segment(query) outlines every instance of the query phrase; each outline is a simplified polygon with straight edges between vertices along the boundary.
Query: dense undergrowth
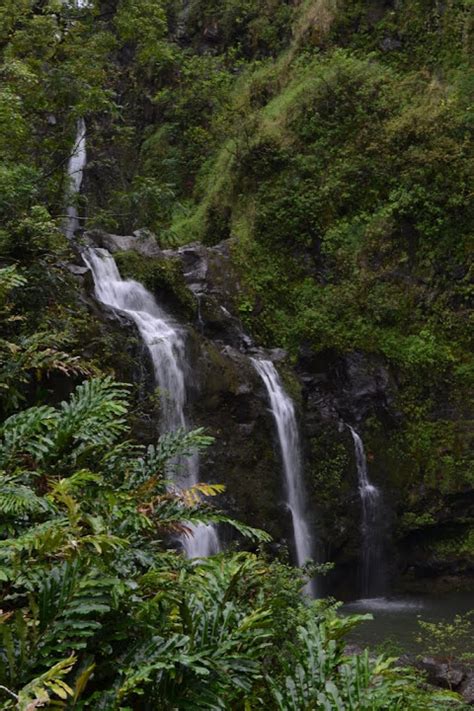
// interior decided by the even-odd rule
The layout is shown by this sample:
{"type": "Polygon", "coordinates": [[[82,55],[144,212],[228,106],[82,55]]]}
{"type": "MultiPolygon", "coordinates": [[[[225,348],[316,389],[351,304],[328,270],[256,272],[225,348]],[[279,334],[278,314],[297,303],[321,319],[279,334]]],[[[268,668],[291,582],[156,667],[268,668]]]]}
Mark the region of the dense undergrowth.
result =
{"type": "MultiPolygon", "coordinates": [[[[60,233],[66,189],[65,169],[80,116],[88,128],[88,165],[84,191],[77,201],[85,225],[124,233],[143,226],[155,232],[162,247],[198,240],[210,245],[231,237],[233,260],[243,279],[237,307],[246,326],[262,344],[286,347],[295,360],[303,343],[316,352],[363,352],[380,359],[394,374],[400,418],[384,454],[392,484],[405,493],[399,516],[400,536],[427,530],[426,548],[445,558],[472,561],[472,510],[454,514],[449,536],[429,534],[456,495],[472,493],[473,477],[469,454],[469,388],[472,384],[470,313],[472,209],[472,2],[408,0],[396,3],[319,0],[192,0],[184,6],[175,0],[94,0],[81,6],[57,0],[5,0],[0,8],[0,390],[3,425],[0,452],[0,708],[152,709],[161,708],[398,709],[446,708],[451,702],[422,691],[417,681],[384,660],[344,655],[344,635],[355,621],[338,618],[333,604],[301,602],[302,577],[261,554],[230,554],[195,565],[184,560],[169,544],[193,520],[223,520],[211,506],[197,504],[196,492],[176,495],[166,489],[166,463],[178,452],[210,444],[202,433],[163,439],[149,450],[135,440],[139,404],[134,390],[115,384],[112,375],[133,381],[133,359],[92,313],[65,265],[72,255],[60,233]]],[[[328,507],[346,465],[344,453],[326,446],[321,435],[313,479],[328,507]]],[[[367,440],[376,449],[382,428],[376,420],[366,422],[367,440]]],[[[266,536],[236,524],[241,532],[258,539],[266,536]]],[[[172,270],[158,277],[174,280],[172,270]]]]}

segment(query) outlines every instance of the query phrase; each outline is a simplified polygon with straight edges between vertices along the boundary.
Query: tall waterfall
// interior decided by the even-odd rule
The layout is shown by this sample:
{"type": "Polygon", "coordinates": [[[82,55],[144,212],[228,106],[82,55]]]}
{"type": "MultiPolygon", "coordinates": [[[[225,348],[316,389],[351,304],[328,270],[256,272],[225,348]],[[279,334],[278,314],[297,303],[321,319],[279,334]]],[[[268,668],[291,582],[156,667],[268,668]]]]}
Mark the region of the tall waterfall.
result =
{"type": "MultiPolygon", "coordinates": [[[[271,406],[271,411],[275,421],[282,459],[285,480],[286,502],[291,514],[297,563],[300,567],[314,558],[314,542],[305,511],[305,503],[306,499],[302,468],[300,440],[298,430],[293,402],[284,389],[277,371],[271,361],[252,359],[252,363],[262,379],[267,390],[271,406]]],[[[306,591],[311,595],[316,596],[315,581],[311,580],[306,587],[306,591]]]]}
{"type": "Polygon", "coordinates": [[[362,506],[362,522],[361,526],[362,540],[362,551],[361,578],[360,586],[362,597],[374,597],[384,592],[384,583],[383,546],[382,537],[384,525],[384,509],[380,490],[369,481],[368,473],[367,460],[362,440],[358,433],[350,426],[348,426],[354,441],[359,493],[362,506]]]}
{"type": "Polygon", "coordinates": [[[79,219],[77,207],[75,205],[75,200],[80,191],[87,159],[86,148],[86,126],[83,118],[79,118],[77,122],[76,135],[73,151],[69,159],[67,169],[68,184],[67,195],[68,204],[66,208],[67,217],[64,229],[66,235],[69,239],[73,238],[74,234],[79,227],[79,219]]]}
{"type": "MultiPolygon", "coordinates": [[[[127,314],[135,323],[148,350],[153,364],[155,378],[161,392],[162,402],[161,432],[166,433],[189,427],[185,416],[186,392],[185,371],[185,334],[163,309],[159,307],[154,298],[141,284],[135,281],[122,279],[112,256],[105,249],[88,249],[84,255],[84,260],[92,271],[97,299],[118,312],[127,314]]],[[[192,527],[192,535],[183,539],[182,544],[186,554],[190,558],[209,556],[218,552],[220,547],[216,529],[210,525],[199,524],[192,527]]],[[[181,476],[176,483],[183,488],[198,484],[199,468],[199,456],[194,456],[183,459],[181,476]]]]}

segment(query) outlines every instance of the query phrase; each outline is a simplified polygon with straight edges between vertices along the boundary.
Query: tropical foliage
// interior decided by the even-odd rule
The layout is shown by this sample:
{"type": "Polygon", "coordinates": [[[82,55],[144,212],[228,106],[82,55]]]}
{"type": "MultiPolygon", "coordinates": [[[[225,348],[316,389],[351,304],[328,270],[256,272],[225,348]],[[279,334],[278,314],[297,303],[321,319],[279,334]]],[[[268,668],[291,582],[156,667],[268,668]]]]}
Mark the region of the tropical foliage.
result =
{"type": "MultiPolygon", "coordinates": [[[[58,408],[41,405],[14,414],[3,423],[1,449],[1,506],[0,576],[3,600],[0,621],[0,683],[4,698],[1,708],[32,709],[36,707],[114,709],[138,708],[227,709],[245,702],[249,708],[268,708],[268,702],[281,709],[326,708],[400,708],[435,708],[435,700],[421,695],[412,679],[395,671],[390,660],[345,657],[344,635],[359,618],[339,618],[331,605],[305,603],[298,595],[305,579],[290,577],[274,564],[252,554],[231,554],[199,562],[185,560],[178,550],[169,549],[170,541],[190,534],[189,523],[229,521],[189,492],[172,492],[166,485],[167,464],[209,444],[209,439],[200,431],[163,436],[157,446],[142,447],[126,439],[127,390],[107,378],[86,381],[58,408]]],[[[235,524],[241,533],[257,540],[268,540],[264,533],[235,524]]],[[[214,494],[213,487],[198,486],[199,494],[214,494]]]]}
{"type": "MultiPolygon", "coordinates": [[[[379,421],[367,421],[367,441],[380,452],[393,489],[403,493],[397,534],[402,538],[416,532],[438,556],[472,561],[472,514],[455,498],[473,491],[464,397],[472,377],[468,301],[472,293],[468,263],[472,201],[471,107],[472,1],[383,3],[268,0],[3,0],[0,9],[0,605],[0,708],[33,711],[37,708],[106,711],[136,709],[336,709],[419,711],[457,706],[456,696],[434,694],[390,659],[346,654],[346,635],[360,619],[343,617],[332,601],[310,602],[301,595],[306,576],[268,555],[268,534],[228,518],[208,501],[223,488],[205,483],[183,492],[170,486],[170,471],[191,454],[211,446],[213,440],[202,430],[157,437],[158,405],[137,382],[136,341],[110,322],[105,326],[87,296],[87,280],[69,269],[74,249],[62,236],[66,171],[79,117],[87,125],[88,165],[78,207],[82,225],[126,232],[145,227],[156,232],[163,247],[197,239],[209,245],[231,237],[231,258],[240,276],[234,309],[260,343],[285,346],[295,359],[303,342],[316,353],[342,357],[356,349],[386,364],[397,384],[397,418],[387,447],[379,421]],[[187,561],[179,543],[198,522],[235,530],[242,547],[204,561],[187,561]],[[431,536],[438,521],[446,521],[447,535],[431,536]]],[[[309,443],[313,486],[334,530],[343,530],[349,456],[345,448],[321,430],[309,443]]],[[[123,252],[123,272],[175,290],[186,309],[190,298],[173,267],[163,270],[123,252]]],[[[423,626],[424,636],[437,645],[453,644],[472,627],[460,619],[451,627],[423,626]]]]}

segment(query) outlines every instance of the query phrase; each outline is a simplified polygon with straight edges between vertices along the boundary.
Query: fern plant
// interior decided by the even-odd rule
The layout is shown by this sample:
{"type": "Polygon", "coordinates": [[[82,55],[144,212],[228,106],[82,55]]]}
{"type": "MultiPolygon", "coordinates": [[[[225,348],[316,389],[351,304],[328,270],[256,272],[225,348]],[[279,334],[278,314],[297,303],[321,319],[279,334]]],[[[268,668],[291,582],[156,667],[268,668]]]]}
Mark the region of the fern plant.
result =
{"type": "MultiPolygon", "coordinates": [[[[116,621],[122,607],[130,618],[139,620],[141,606],[150,604],[139,591],[141,577],[152,569],[196,576],[195,566],[189,568],[176,552],[166,552],[165,540],[176,533],[185,535],[190,524],[227,519],[201,499],[222,492],[222,486],[199,484],[186,491],[171,491],[167,479],[170,461],[175,462],[212,443],[202,430],[165,435],[156,446],[140,447],[127,441],[128,389],[106,377],[79,384],[69,400],[56,407],[41,405],[12,415],[2,424],[0,445],[2,534],[0,541],[0,580],[4,611],[0,627],[0,683],[19,698],[21,688],[38,689],[37,700],[46,703],[48,672],[52,672],[57,696],[67,692],[53,673],[73,651],[79,668],[104,645],[120,646],[114,626],[109,630],[110,617],[116,621]]],[[[116,685],[124,698],[147,685],[148,676],[139,681],[132,658],[129,675],[117,674],[116,685]]],[[[201,596],[179,601],[183,611],[194,611],[193,656],[204,654],[205,641],[201,638],[202,652],[197,653],[197,609],[210,614],[201,596]]],[[[212,625],[215,630],[227,621],[235,626],[242,616],[238,609],[224,613],[219,607],[212,625]]],[[[174,616],[168,611],[162,631],[165,649],[177,648],[174,628],[167,623],[174,616]]],[[[266,534],[236,523],[240,531],[259,540],[267,540],[266,534]]],[[[140,650],[156,644],[148,630],[140,641],[140,650]]],[[[79,672],[68,666],[68,675],[72,690],[79,672]]],[[[203,657],[208,665],[213,655],[208,651],[203,657]]],[[[135,636],[129,624],[124,634],[135,636]]],[[[188,630],[185,647],[190,655],[188,630]]],[[[242,647],[243,636],[233,646],[242,647]]]]}
{"type": "Polygon", "coordinates": [[[18,325],[22,324],[23,316],[15,312],[15,303],[12,297],[16,290],[24,286],[28,281],[15,265],[4,268],[0,269],[0,320],[4,337],[0,338],[0,385],[1,405],[4,412],[8,413],[17,408],[25,398],[25,388],[33,376],[38,379],[53,372],[58,372],[68,376],[90,376],[93,370],[78,356],[61,349],[67,346],[67,338],[65,334],[40,331],[24,334],[18,332],[18,325]]]}
{"type": "Polygon", "coordinates": [[[337,709],[344,711],[383,711],[387,710],[434,711],[440,708],[459,708],[463,705],[456,694],[437,692],[429,695],[420,689],[419,681],[415,674],[395,667],[395,660],[382,657],[371,659],[367,650],[359,656],[348,657],[344,652],[343,636],[352,625],[360,623],[362,616],[355,616],[344,619],[330,615],[328,620],[320,621],[310,618],[298,630],[298,642],[291,652],[291,664],[288,658],[283,665],[283,673],[280,679],[268,678],[274,707],[280,711],[310,711],[317,710],[333,711],[337,709]]]}

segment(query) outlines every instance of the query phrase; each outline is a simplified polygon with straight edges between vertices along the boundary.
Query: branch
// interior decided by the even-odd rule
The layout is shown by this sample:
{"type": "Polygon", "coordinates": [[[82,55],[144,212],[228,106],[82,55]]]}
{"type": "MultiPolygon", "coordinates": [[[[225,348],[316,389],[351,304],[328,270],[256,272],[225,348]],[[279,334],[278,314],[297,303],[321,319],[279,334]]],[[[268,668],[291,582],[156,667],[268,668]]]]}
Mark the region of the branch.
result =
{"type": "Polygon", "coordinates": [[[17,701],[19,701],[19,696],[18,696],[13,692],[6,687],[2,685],[0,685],[0,690],[2,690],[4,691],[17,701]]]}

